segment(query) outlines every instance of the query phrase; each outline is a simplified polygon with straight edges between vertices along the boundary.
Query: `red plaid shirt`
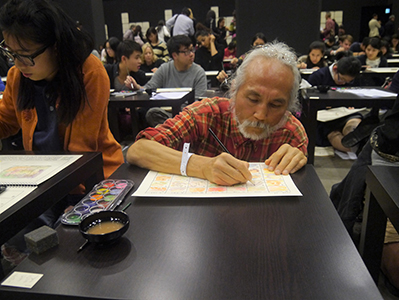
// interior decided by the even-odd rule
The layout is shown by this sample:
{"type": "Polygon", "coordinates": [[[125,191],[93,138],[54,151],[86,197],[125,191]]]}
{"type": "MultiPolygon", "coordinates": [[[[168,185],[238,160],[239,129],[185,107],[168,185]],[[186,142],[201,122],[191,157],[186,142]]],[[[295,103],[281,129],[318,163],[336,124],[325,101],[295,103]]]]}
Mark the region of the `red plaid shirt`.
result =
{"type": "Polygon", "coordinates": [[[308,139],[304,128],[300,122],[288,112],[289,116],[286,124],[275,132],[268,138],[256,141],[243,137],[238,128],[237,123],[230,109],[230,100],[225,98],[217,98],[204,99],[189,106],[185,107],[183,111],[178,115],[155,128],[148,128],[140,132],[137,136],[136,140],[143,138],[150,139],[177,150],[183,150],[183,143],[190,143],[190,152],[204,156],[213,157],[218,155],[224,151],[208,131],[210,127],[233,156],[241,160],[252,162],[263,162],[272,154],[277,151],[280,146],[286,143],[298,148],[307,156],[307,149],[308,139]]]}

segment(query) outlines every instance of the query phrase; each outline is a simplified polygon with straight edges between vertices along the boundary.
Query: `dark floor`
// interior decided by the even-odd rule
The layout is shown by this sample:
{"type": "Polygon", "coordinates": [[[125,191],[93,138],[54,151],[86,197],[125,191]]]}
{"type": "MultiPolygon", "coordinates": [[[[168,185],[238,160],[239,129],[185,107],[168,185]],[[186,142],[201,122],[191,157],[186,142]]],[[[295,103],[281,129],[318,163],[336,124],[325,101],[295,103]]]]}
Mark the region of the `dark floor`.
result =
{"type": "MultiPolygon", "coordinates": [[[[345,176],[349,170],[353,162],[354,161],[348,160],[343,160],[336,156],[329,156],[327,157],[315,157],[314,166],[317,173],[328,194],[329,194],[331,190],[331,186],[336,183],[341,181],[345,176]]],[[[385,286],[382,277],[380,280],[378,287],[382,295],[385,300],[399,300],[399,297],[396,297],[389,292],[385,286]]]]}

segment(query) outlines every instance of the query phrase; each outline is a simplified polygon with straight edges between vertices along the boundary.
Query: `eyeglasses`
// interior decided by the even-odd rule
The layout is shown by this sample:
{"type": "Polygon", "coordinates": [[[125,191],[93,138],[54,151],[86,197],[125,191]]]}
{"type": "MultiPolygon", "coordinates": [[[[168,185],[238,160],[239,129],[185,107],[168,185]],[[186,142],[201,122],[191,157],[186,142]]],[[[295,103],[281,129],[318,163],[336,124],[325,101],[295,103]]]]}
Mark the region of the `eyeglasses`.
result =
{"type": "Polygon", "coordinates": [[[191,54],[191,53],[195,53],[195,49],[193,48],[191,49],[190,49],[183,51],[178,51],[178,53],[183,53],[187,56],[191,54]]]}
{"type": "Polygon", "coordinates": [[[0,44],[0,50],[2,54],[11,60],[14,61],[17,59],[22,63],[27,66],[34,66],[35,64],[34,59],[38,56],[45,52],[46,50],[50,45],[48,45],[40,49],[31,55],[23,55],[11,52],[6,48],[4,46],[5,41],[3,40],[0,44]]]}
{"type": "Polygon", "coordinates": [[[337,81],[342,83],[349,84],[353,83],[354,81],[354,79],[350,80],[351,81],[348,81],[344,78],[342,78],[342,74],[341,76],[337,71],[337,81]]]}

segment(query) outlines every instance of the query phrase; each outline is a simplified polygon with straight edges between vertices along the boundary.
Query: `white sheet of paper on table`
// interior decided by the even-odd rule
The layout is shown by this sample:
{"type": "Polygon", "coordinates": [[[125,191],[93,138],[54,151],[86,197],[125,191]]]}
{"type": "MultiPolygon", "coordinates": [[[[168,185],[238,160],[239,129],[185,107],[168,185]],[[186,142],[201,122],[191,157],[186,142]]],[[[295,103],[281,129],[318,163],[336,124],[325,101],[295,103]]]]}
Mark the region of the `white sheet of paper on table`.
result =
{"type": "Polygon", "coordinates": [[[3,286],[8,286],[24,288],[31,288],[40,280],[43,275],[44,274],[32,273],[15,271],[5,280],[0,284],[3,286]]]}

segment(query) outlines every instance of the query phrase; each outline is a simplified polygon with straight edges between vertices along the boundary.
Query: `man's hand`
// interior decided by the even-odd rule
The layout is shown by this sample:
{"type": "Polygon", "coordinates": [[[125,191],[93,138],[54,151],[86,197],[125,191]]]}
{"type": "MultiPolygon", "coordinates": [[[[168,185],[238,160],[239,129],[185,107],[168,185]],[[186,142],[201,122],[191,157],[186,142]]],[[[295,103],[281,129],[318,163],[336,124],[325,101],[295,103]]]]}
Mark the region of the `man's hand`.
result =
{"type": "Polygon", "coordinates": [[[287,175],[290,173],[294,173],[303,167],[307,162],[307,157],[298,148],[290,146],[289,144],[284,144],[274,153],[265,161],[265,164],[270,167],[268,169],[278,175],[282,174],[287,175]]]}
{"type": "Polygon", "coordinates": [[[138,85],[134,78],[131,76],[129,74],[126,78],[126,80],[124,82],[126,87],[128,87],[128,88],[133,90],[136,89],[140,89],[141,87],[142,86],[138,85]]]}
{"type": "Polygon", "coordinates": [[[225,81],[225,79],[229,78],[228,77],[227,73],[223,70],[221,70],[216,77],[219,82],[221,82],[221,83],[225,81]]]}
{"type": "MultiPolygon", "coordinates": [[[[222,153],[216,157],[210,158],[207,163],[202,166],[203,177],[210,181],[219,185],[225,185],[229,186],[240,183],[244,183],[252,179],[252,173],[248,170],[249,166],[249,163],[244,161],[239,160],[235,158],[231,155],[226,153],[222,153]]],[[[191,159],[195,158],[193,156],[191,159]]]]}

